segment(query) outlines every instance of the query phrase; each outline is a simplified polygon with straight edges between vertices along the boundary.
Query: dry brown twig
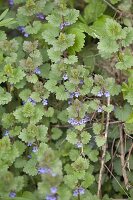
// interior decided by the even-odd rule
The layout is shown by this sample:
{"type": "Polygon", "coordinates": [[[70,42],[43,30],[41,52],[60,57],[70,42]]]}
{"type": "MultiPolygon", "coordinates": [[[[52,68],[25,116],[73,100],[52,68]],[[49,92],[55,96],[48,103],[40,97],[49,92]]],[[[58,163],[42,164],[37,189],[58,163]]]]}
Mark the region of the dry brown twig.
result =
{"type": "Polygon", "coordinates": [[[124,183],[127,190],[128,190],[129,186],[129,183],[126,171],[125,166],[125,155],[124,146],[123,131],[123,125],[119,125],[120,137],[120,149],[121,153],[120,157],[121,161],[122,173],[124,179],[124,183]]]}
{"type": "MultiPolygon", "coordinates": [[[[98,188],[97,195],[100,199],[101,194],[102,180],[102,178],[104,170],[105,158],[106,154],[107,144],[108,131],[110,118],[110,114],[108,111],[106,119],[105,132],[105,136],[104,134],[105,140],[105,144],[104,144],[102,149],[103,151],[101,161],[101,166],[99,175],[98,184],[98,188]]],[[[110,97],[108,97],[107,100],[107,106],[111,105],[110,104],[110,97]]]]}

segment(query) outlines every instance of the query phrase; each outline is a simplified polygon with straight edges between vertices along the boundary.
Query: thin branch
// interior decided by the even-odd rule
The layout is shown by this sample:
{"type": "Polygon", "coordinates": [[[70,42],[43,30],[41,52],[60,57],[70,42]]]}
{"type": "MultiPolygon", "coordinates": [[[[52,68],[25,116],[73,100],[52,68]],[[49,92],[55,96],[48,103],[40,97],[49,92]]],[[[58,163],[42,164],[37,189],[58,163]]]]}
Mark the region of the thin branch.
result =
{"type": "Polygon", "coordinates": [[[129,161],[133,148],[133,142],[129,150],[129,151],[126,162],[125,161],[125,166],[123,167],[126,167],[126,164],[130,172],[130,168],[129,161]]]}
{"type": "Polygon", "coordinates": [[[129,197],[127,193],[123,187],[122,186],[117,179],[110,170],[107,166],[108,165],[104,164],[105,167],[109,172],[118,184],[123,191],[126,195],[129,199],[129,197]]]}
{"type": "MultiPolygon", "coordinates": [[[[109,122],[110,118],[110,114],[108,111],[106,119],[105,132],[105,136],[104,134],[105,139],[105,143],[102,149],[103,149],[103,151],[101,161],[101,166],[99,175],[98,184],[98,188],[97,195],[100,199],[101,194],[102,180],[102,178],[104,170],[105,159],[107,146],[107,140],[108,134],[109,122]]],[[[110,97],[108,97],[107,100],[107,106],[111,105],[110,104],[110,97]]]]}
{"type": "Polygon", "coordinates": [[[103,0],[105,3],[117,13],[119,13],[121,16],[121,11],[117,9],[110,3],[106,0],[103,0]]]}
{"type": "Polygon", "coordinates": [[[121,162],[122,172],[123,176],[126,189],[128,190],[129,184],[129,183],[126,171],[125,166],[125,155],[124,146],[123,131],[123,126],[121,125],[119,126],[120,136],[120,145],[121,157],[120,155],[121,162]]]}

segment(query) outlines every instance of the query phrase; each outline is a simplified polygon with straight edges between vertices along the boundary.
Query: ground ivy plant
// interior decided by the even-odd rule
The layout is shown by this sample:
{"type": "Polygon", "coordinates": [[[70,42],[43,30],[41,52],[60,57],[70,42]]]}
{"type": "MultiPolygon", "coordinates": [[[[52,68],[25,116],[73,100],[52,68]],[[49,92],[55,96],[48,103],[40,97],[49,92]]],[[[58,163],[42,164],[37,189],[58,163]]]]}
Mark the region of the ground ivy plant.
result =
{"type": "Polygon", "coordinates": [[[93,200],[126,199],[131,200],[133,197],[133,146],[132,142],[133,136],[133,56],[132,52],[133,42],[132,14],[133,6],[130,0],[86,0],[82,1],[70,0],[9,0],[0,2],[0,123],[0,199],[5,200],[13,199],[20,200],[93,200]]]}

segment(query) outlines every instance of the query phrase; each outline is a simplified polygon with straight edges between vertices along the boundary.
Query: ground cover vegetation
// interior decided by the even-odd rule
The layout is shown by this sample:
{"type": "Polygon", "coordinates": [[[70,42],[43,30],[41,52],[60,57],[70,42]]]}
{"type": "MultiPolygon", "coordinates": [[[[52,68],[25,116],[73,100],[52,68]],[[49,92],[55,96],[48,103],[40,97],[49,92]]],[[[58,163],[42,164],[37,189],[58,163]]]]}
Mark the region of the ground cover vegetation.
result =
{"type": "Polygon", "coordinates": [[[133,199],[133,77],[133,4],[131,0],[7,0],[9,1],[0,0],[0,36],[0,199],[5,200],[13,199],[20,200],[86,200],[133,199]]]}

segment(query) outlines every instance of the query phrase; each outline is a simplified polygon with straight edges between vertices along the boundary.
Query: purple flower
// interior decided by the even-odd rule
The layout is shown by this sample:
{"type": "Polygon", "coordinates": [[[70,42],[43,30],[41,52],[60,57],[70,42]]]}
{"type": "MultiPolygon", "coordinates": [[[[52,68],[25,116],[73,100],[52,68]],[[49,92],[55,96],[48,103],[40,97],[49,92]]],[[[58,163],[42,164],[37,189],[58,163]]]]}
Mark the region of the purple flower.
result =
{"type": "Polygon", "coordinates": [[[19,32],[20,31],[22,33],[26,32],[25,31],[25,27],[24,26],[20,26],[17,28],[19,32]]]}
{"type": "Polygon", "coordinates": [[[46,200],[56,200],[58,199],[54,196],[50,194],[51,195],[47,195],[46,198],[46,200]]]}
{"type": "Polygon", "coordinates": [[[81,187],[78,189],[78,190],[81,195],[85,193],[85,189],[81,187]]]}
{"type": "Polygon", "coordinates": [[[20,26],[17,28],[19,32],[20,31],[23,35],[24,37],[28,37],[29,35],[30,34],[26,33],[25,28],[24,26],[20,26]]]}
{"type": "Polygon", "coordinates": [[[82,195],[83,193],[84,195],[85,189],[81,187],[73,191],[73,196],[78,196],[78,194],[82,195]]]}
{"type": "Polygon", "coordinates": [[[70,26],[70,22],[64,22],[64,26],[70,26]]]}
{"type": "Polygon", "coordinates": [[[68,75],[66,74],[64,74],[63,77],[64,80],[67,80],[68,79],[68,75]]]}
{"type": "Polygon", "coordinates": [[[89,117],[87,116],[86,115],[83,119],[79,120],[72,118],[69,119],[68,122],[69,123],[74,126],[78,125],[82,125],[88,122],[89,121],[89,117]]]}
{"type": "Polygon", "coordinates": [[[32,146],[32,143],[30,142],[28,142],[27,146],[32,146]]]}
{"type": "Polygon", "coordinates": [[[81,81],[78,83],[82,85],[84,82],[83,80],[79,80],[81,81]]]}
{"type": "Polygon", "coordinates": [[[27,101],[27,102],[31,102],[33,104],[31,105],[36,105],[36,101],[30,97],[29,97],[27,101]]]}
{"type": "Polygon", "coordinates": [[[61,30],[66,26],[72,25],[68,22],[65,22],[60,24],[60,28],[61,30]]]}
{"type": "Polygon", "coordinates": [[[16,197],[16,193],[14,192],[10,192],[9,195],[10,198],[15,198],[16,197]]]}
{"type": "Polygon", "coordinates": [[[110,97],[110,95],[109,91],[105,91],[104,93],[105,97],[110,97]]]}
{"type": "Polygon", "coordinates": [[[51,174],[51,169],[46,167],[41,167],[39,168],[38,169],[38,173],[41,174],[51,174]]]}
{"type": "Polygon", "coordinates": [[[71,92],[69,97],[72,98],[74,97],[75,93],[73,92],[71,92]]]}
{"type": "Polygon", "coordinates": [[[79,92],[75,92],[75,97],[79,97],[80,95],[80,93],[79,92]]]}
{"type": "Polygon", "coordinates": [[[31,155],[27,155],[27,156],[29,159],[33,157],[31,155]]]}
{"type": "Polygon", "coordinates": [[[32,152],[36,153],[38,151],[38,147],[37,146],[33,146],[32,151],[32,152]]]}
{"type": "Polygon", "coordinates": [[[82,148],[83,146],[82,142],[78,141],[76,145],[77,147],[78,148],[82,148]]]}
{"type": "Polygon", "coordinates": [[[98,113],[101,113],[103,111],[102,107],[99,107],[97,110],[98,113]]]}
{"type": "Polygon", "coordinates": [[[24,33],[24,37],[27,37],[25,38],[29,37],[29,34],[28,33],[24,33]]]}
{"type": "Polygon", "coordinates": [[[4,133],[4,136],[8,136],[10,133],[7,129],[4,133]]]}
{"type": "Polygon", "coordinates": [[[97,94],[98,97],[102,97],[103,96],[103,92],[101,91],[100,90],[97,94]]]}
{"type": "Polygon", "coordinates": [[[64,27],[64,23],[61,23],[60,26],[61,31],[64,27]]]}
{"type": "Polygon", "coordinates": [[[52,194],[58,193],[57,192],[57,187],[51,187],[50,190],[52,194]]]}
{"type": "Polygon", "coordinates": [[[43,99],[42,102],[42,104],[45,105],[43,106],[48,105],[48,100],[47,99],[43,99]]]}
{"type": "Polygon", "coordinates": [[[37,13],[36,16],[38,19],[43,20],[45,19],[45,17],[43,13],[37,13]]]}
{"type": "Polygon", "coordinates": [[[12,6],[14,5],[14,0],[8,0],[9,5],[12,6]]]}
{"type": "Polygon", "coordinates": [[[39,75],[40,73],[41,75],[41,72],[39,68],[37,66],[34,71],[34,73],[39,75]]]}

